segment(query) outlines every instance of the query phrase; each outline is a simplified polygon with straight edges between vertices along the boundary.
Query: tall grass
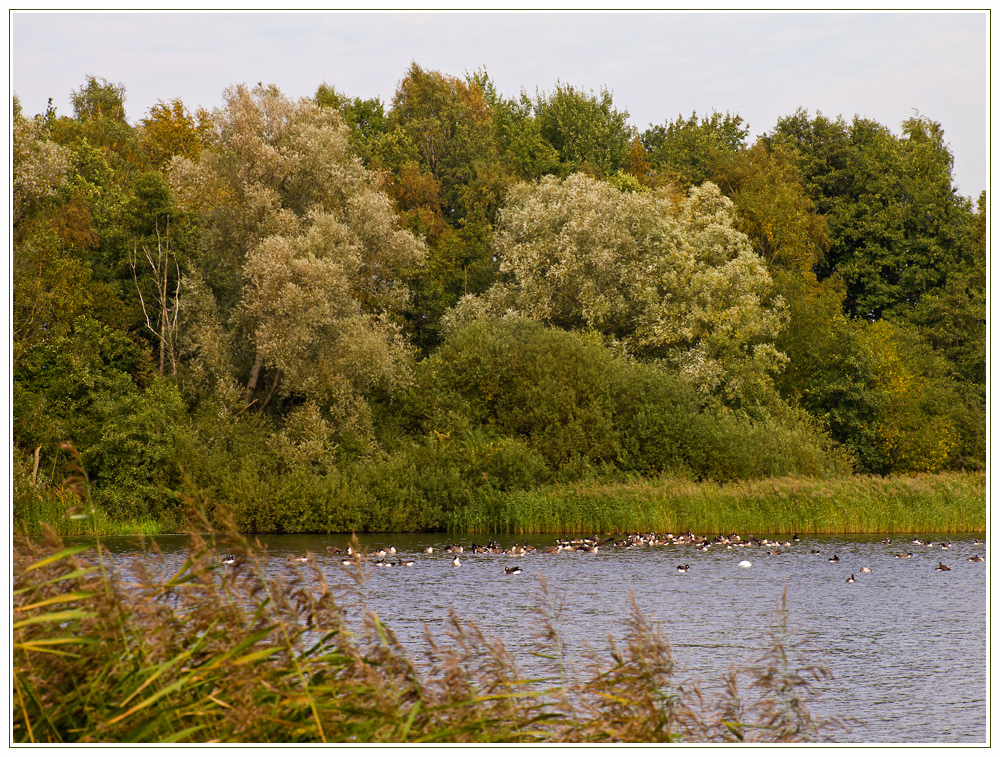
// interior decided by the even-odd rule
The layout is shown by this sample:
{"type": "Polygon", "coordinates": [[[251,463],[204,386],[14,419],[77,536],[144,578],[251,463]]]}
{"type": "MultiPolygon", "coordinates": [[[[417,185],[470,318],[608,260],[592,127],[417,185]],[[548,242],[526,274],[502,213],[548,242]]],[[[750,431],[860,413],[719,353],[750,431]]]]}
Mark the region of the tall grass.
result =
{"type": "Polygon", "coordinates": [[[188,558],[179,570],[169,572],[154,555],[131,565],[127,578],[113,570],[102,548],[67,548],[50,531],[42,541],[18,540],[14,549],[12,737],[17,742],[281,742],[548,742],[794,741],[822,739],[825,727],[812,721],[804,700],[827,671],[798,664],[789,641],[786,610],[780,608],[771,645],[754,665],[729,669],[721,698],[708,701],[693,684],[677,678],[671,647],[659,628],[634,607],[620,642],[584,665],[568,664],[558,629],[557,602],[543,584],[539,599],[542,618],[537,650],[543,673],[527,680],[501,642],[491,639],[477,625],[453,615],[447,634],[426,640],[426,661],[418,664],[373,611],[365,610],[363,569],[348,571],[354,588],[343,595],[317,567],[285,571],[285,578],[265,575],[267,554],[232,532],[211,545],[193,533],[188,558]],[[218,565],[217,549],[238,555],[235,565],[218,565]],[[357,607],[364,623],[347,622],[357,607]]]}
{"type": "Polygon", "coordinates": [[[619,484],[585,483],[560,485],[482,499],[453,514],[448,527],[454,532],[562,533],[648,531],[667,532],[785,534],[794,532],[816,534],[849,533],[982,532],[986,526],[985,472],[916,475],[887,478],[862,476],[833,479],[779,478],[724,484],[667,479],[648,479],[619,484]]]}

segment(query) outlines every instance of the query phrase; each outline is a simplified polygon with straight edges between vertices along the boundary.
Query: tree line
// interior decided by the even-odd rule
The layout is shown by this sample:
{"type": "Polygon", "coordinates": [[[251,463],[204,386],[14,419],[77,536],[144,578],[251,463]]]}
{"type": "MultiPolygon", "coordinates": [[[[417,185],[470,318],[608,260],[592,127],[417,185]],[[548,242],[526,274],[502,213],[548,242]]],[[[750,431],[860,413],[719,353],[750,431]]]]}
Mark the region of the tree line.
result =
{"type": "Polygon", "coordinates": [[[885,474],[985,468],[986,193],[975,203],[958,193],[941,124],[916,114],[896,133],[877,122],[796,111],[753,140],[738,114],[682,115],[639,132],[608,93],[565,85],[512,98],[499,93],[485,70],[457,77],[411,65],[389,103],[349,96],[324,82],[311,98],[293,100],[274,86],[233,86],[213,112],[162,100],[134,125],[126,120],[124,87],[91,75],[71,96],[73,115],[13,113],[12,353],[15,521],[70,506],[79,492],[65,483],[68,461],[86,470],[87,496],[113,518],[172,521],[190,496],[227,509],[246,530],[440,529],[450,511],[474,500],[559,482],[663,475],[715,481],[794,475],[885,474]]]}

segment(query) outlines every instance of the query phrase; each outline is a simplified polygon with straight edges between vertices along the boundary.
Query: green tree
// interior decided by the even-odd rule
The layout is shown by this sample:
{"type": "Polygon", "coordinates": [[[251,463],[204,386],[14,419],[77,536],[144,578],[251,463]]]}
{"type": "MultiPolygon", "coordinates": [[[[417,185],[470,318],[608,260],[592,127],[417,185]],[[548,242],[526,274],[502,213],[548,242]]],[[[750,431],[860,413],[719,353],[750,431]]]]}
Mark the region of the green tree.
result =
{"type": "Polygon", "coordinates": [[[969,259],[975,217],[969,202],[958,195],[951,178],[952,157],[939,124],[917,115],[903,123],[903,135],[897,138],[887,128],[871,120],[856,118],[849,126],[842,119],[832,123],[821,116],[811,120],[803,111],[780,121],[769,141],[789,145],[798,153],[806,188],[829,224],[830,246],[817,271],[822,278],[835,272],[843,277],[847,290],[845,305],[851,314],[871,320],[887,316],[906,319],[925,293],[939,289],[952,269],[969,259]]]}
{"type": "Polygon", "coordinates": [[[742,116],[713,112],[711,116],[699,117],[694,113],[686,120],[680,115],[674,121],[650,127],[642,135],[642,142],[647,151],[649,164],[660,176],[660,182],[674,182],[684,186],[699,185],[706,181],[718,182],[718,174],[739,152],[745,148],[749,127],[744,126],[742,116]]]}
{"type": "Polygon", "coordinates": [[[602,178],[611,175],[625,167],[635,130],[628,122],[629,112],[616,110],[611,92],[604,88],[597,94],[585,92],[570,85],[558,83],[552,93],[540,92],[535,99],[535,111],[541,134],[559,154],[561,176],[580,171],[602,178]]]}

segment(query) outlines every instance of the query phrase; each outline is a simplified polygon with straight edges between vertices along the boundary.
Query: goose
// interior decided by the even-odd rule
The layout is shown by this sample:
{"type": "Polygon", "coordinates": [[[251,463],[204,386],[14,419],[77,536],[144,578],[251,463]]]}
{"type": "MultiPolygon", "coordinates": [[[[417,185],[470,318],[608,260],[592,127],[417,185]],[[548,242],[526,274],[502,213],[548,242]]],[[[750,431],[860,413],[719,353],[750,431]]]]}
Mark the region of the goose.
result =
{"type": "Polygon", "coordinates": [[[301,556],[289,556],[288,561],[292,563],[305,563],[309,561],[309,554],[301,556]]]}
{"type": "Polygon", "coordinates": [[[872,572],[870,567],[862,567],[860,570],[861,573],[870,573],[872,572]]]}
{"type": "Polygon", "coordinates": [[[677,572],[680,573],[688,573],[690,566],[691,565],[678,565],[677,568],[677,572]]]}
{"type": "Polygon", "coordinates": [[[428,546],[424,548],[423,547],[422,553],[427,554],[432,554],[434,550],[432,546],[428,546]]]}
{"type": "Polygon", "coordinates": [[[950,540],[949,542],[941,543],[940,546],[942,550],[946,550],[950,549],[951,545],[951,544],[950,540]]]}
{"type": "Polygon", "coordinates": [[[412,560],[400,560],[397,564],[399,565],[408,567],[414,565],[414,561],[412,560]]]}
{"type": "Polygon", "coordinates": [[[835,554],[830,558],[828,558],[828,562],[835,563],[840,561],[840,558],[835,554]]]}
{"type": "Polygon", "coordinates": [[[229,554],[222,558],[221,557],[220,563],[224,565],[230,565],[235,563],[236,559],[233,554],[229,554]]]}
{"type": "Polygon", "coordinates": [[[339,547],[331,545],[326,545],[326,552],[329,554],[339,554],[343,551],[339,547]]]}
{"type": "Polygon", "coordinates": [[[913,557],[913,552],[909,552],[905,554],[901,553],[896,553],[895,556],[897,558],[904,559],[908,559],[913,557]]]}
{"type": "Polygon", "coordinates": [[[752,563],[748,560],[744,560],[739,563],[739,567],[744,568],[748,568],[752,567],[752,563]]]}
{"type": "Polygon", "coordinates": [[[458,555],[456,554],[451,563],[453,567],[460,567],[461,563],[458,555]]]}
{"type": "Polygon", "coordinates": [[[939,566],[934,570],[939,571],[950,571],[951,569],[947,566],[945,565],[941,562],[939,562],[939,566]]]}
{"type": "Polygon", "coordinates": [[[854,574],[850,574],[852,575],[847,579],[846,578],[846,583],[854,583],[856,582],[854,576],[854,574]]]}
{"type": "Polygon", "coordinates": [[[515,566],[513,567],[505,567],[505,574],[512,575],[516,575],[522,572],[520,566],[515,566]]]}
{"type": "Polygon", "coordinates": [[[447,551],[453,553],[462,553],[463,549],[460,545],[454,544],[447,548],[447,551]]]}
{"type": "Polygon", "coordinates": [[[355,565],[355,560],[350,558],[343,558],[345,559],[341,559],[340,564],[343,566],[350,566],[355,565]]]}
{"type": "Polygon", "coordinates": [[[977,555],[973,555],[973,556],[968,558],[969,561],[976,562],[982,562],[986,559],[984,557],[977,555]]]}

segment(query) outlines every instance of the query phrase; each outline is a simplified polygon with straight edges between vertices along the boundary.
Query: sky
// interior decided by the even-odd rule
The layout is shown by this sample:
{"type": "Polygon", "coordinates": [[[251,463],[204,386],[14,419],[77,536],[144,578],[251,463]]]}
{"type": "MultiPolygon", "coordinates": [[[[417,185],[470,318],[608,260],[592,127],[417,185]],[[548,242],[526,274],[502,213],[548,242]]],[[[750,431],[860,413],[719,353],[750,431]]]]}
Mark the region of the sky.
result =
{"type": "Polygon", "coordinates": [[[188,109],[219,107],[225,88],[237,84],[275,84],[290,97],[311,97],[323,82],[350,96],[379,97],[387,106],[411,63],[458,77],[485,68],[503,95],[552,90],[557,82],[597,92],[605,86],[639,131],[684,115],[729,111],[744,117],[752,138],[772,130],[778,119],[802,107],[815,115],[872,118],[899,133],[900,124],[917,112],[941,124],[954,157],[954,178],[961,194],[975,198],[988,184],[988,13],[811,13],[590,13],[399,13],[395,12],[263,13],[86,13],[13,11],[11,18],[11,85],[26,114],[43,112],[50,97],[60,114],[72,115],[69,96],[90,74],[125,86],[128,119],[137,123],[157,101],[181,98],[188,109]]]}

